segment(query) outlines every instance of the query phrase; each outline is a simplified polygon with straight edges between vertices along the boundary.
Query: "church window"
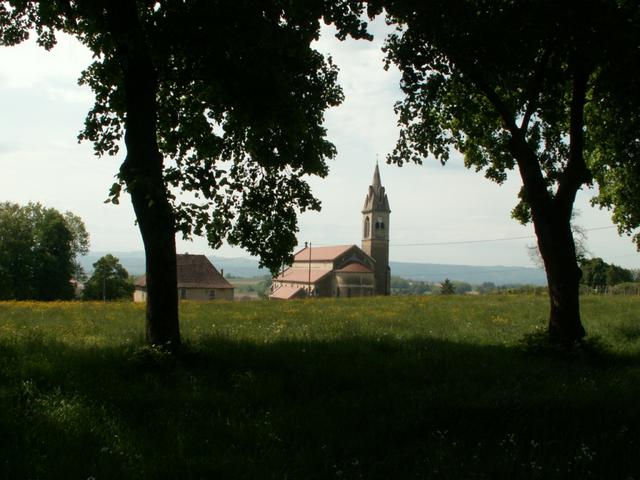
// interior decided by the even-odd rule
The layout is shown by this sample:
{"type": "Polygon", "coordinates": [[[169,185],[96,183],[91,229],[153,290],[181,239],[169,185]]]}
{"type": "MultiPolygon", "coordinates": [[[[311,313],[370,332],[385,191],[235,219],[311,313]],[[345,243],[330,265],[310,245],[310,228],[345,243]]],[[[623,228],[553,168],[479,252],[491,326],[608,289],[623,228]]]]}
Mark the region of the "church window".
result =
{"type": "Polygon", "coordinates": [[[364,238],[366,238],[370,236],[370,221],[368,215],[366,218],[365,216],[364,234],[364,238]]]}

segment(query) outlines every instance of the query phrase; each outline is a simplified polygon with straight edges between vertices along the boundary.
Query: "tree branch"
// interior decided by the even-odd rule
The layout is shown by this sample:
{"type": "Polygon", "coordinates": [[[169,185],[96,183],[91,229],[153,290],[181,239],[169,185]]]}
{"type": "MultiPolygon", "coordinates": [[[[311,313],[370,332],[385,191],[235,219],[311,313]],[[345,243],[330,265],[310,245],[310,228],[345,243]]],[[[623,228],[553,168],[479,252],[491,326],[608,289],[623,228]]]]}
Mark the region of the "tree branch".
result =
{"type": "Polygon", "coordinates": [[[590,72],[587,67],[584,60],[576,60],[573,67],[572,94],[570,106],[570,119],[569,136],[570,146],[568,163],[559,179],[557,192],[555,196],[554,203],[569,215],[578,189],[584,184],[591,180],[591,173],[586,164],[584,158],[584,110],[589,76],[590,72]]]}
{"type": "Polygon", "coordinates": [[[459,69],[465,73],[476,87],[488,99],[502,119],[506,128],[511,135],[510,150],[517,163],[529,205],[536,209],[545,209],[549,206],[552,199],[547,188],[537,156],[526,141],[526,130],[519,129],[516,123],[515,112],[512,112],[496,91],[483,78],[472,66],[459,64],[458,59],[453,59],[459,69]]]}
{"type": "Polygon", "coordinates": [[[551,49],[547,48],[543,53],[538,63],[537,63],[527,96],[527,107],[520,126],[520,130],[524,133],[527,131],[530,120],[538,105],[539,96],[544,78],[544,75],[547,64],[551,55],[551,49]]]}

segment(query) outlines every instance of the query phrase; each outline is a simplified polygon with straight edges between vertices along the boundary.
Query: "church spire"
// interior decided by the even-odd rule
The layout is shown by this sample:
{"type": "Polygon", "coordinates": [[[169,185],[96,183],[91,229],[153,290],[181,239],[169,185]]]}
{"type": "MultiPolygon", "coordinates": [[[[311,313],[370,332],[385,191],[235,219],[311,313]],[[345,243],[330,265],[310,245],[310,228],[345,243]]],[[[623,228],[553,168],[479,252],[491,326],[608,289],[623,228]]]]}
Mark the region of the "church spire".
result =
{"type": "Polygon", "coordinates": [[[381,183],[379,168],[377,161],[376,163],[372,183],[369,187],[368,193],[366,197],[363,209],[363,213],[374,210],[379,211],[390,211],[388,199],[384,188],[381,183]]]}
{"type": "Polygon", "coordinates": [[[378,162],[376,162],[372,183],[369,187],[362,212],[363,216],[363,223],[362,250],[375,260],[375,291],[377,295],[388,295],[390,291],[389,246],[389,231],[390,211],[388,198],[385,189],[381,182],[378,162]]]}
{"type": "Polygon", "coordinates": [[[381,182],[378,164],[377,160],[376,163],[373,179],[372,182],[372,187],[377,188],[381,187],[381,182]]]}

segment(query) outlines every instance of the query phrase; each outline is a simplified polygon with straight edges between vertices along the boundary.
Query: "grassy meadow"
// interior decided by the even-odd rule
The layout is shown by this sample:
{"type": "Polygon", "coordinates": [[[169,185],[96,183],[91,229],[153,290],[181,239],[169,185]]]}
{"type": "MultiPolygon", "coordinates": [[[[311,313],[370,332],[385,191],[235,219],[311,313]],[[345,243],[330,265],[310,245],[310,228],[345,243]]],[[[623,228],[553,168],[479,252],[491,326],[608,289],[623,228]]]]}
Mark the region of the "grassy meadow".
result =
{"type": "Polygon", "coordinates": [[[143,346],[144,307],[131,303],[0,303],[0,479],[214,478],[219,479],[450,479],[555,479],[576,478],[639,479],[640,471],[640,297],[584,297],[582,303],[583,319],[591,340],[572,353],[554,350],[539,339],[546,326],[548,298],[534,295],[490,295],[331,299],[284,302],[242,302],[182,303],[181,326],[186,348],[176,355],[143,346]]]}

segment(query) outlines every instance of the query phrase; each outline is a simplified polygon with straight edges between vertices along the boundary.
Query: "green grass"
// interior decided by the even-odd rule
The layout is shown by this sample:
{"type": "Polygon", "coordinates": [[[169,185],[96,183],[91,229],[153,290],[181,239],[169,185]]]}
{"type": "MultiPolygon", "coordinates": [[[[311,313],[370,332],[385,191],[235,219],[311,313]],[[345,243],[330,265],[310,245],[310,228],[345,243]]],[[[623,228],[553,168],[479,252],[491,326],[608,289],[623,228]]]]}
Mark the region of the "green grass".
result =
{"type": "Polygon", "coordinates": [[[184,303],[181,308],[184,351],[174,355],[143,346],[143,307],[130,303],[0,303],[0,478],[201,478],[232,479],[541,478],[638,478],[640,471],[640,297],[585,297],[582,302],[584,322],[591,339],[585,348],[566,353],[549,348],[534,334],[545,330],[548,301],[543,295],[491,295],[479,297],[411,297],[271,302],[184,303]]]}

